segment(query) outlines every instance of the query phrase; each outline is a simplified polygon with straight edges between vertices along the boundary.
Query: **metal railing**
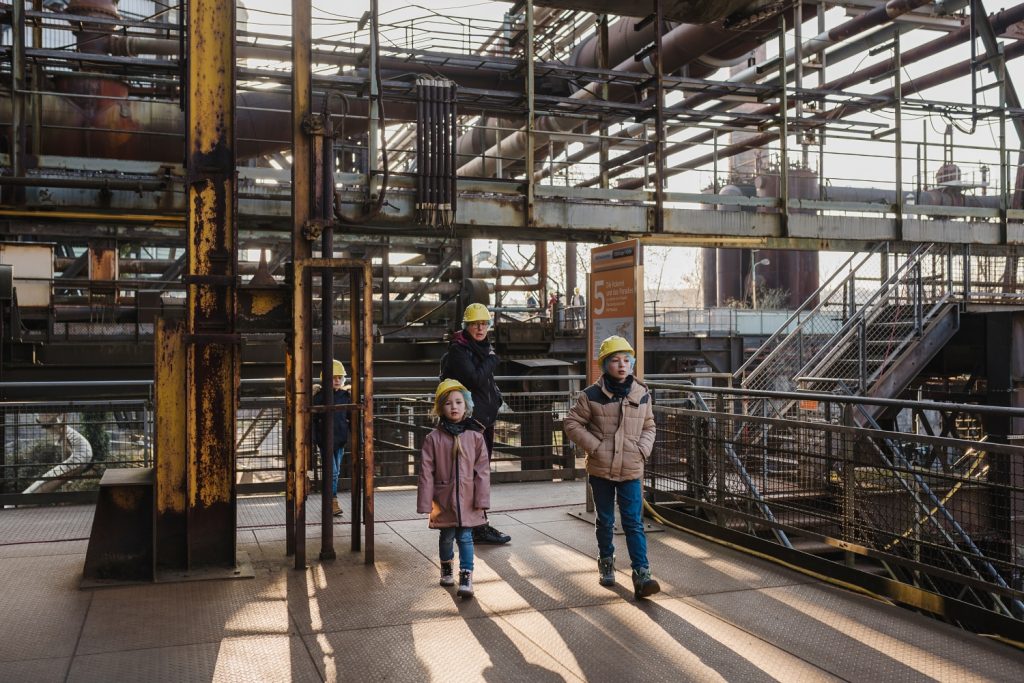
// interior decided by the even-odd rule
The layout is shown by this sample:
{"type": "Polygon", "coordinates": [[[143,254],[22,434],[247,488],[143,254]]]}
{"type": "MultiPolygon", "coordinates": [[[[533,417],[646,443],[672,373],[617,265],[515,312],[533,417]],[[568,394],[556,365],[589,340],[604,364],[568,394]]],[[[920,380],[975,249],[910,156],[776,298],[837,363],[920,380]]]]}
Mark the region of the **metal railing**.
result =
{"type": "Polygon", "coordinates": [[[699,387],[681,383],[653,382],[658,442],[647,472],[655,499],[662,505],[712,527],[786,545],[779,532],[797,548],[812,548],[840,565],[877,573],[921,591],[1018,620],[1024,619],[1024,559],[1019,550],[1024,541],[1024,482],[1016,474],[1024,464],[1024,449],[992,434],[977,440],[888,431],[871,421],[859,427],[857,415],[878,406],[907,411],[930,411],[951,422],[968,415],[977,421],[1024,418],[1024,410],[821,394],[699,387]],[[744,402],[763,400],[813,402],[825,419],[815,422],[791,416],[763,416],[742,413],[744,402]],[[746,462],[765,458],[788,466],[748,470],[746,462]],[[759,442],[743,437],[751,431],[765,431],[771,436],[759,442]]]}

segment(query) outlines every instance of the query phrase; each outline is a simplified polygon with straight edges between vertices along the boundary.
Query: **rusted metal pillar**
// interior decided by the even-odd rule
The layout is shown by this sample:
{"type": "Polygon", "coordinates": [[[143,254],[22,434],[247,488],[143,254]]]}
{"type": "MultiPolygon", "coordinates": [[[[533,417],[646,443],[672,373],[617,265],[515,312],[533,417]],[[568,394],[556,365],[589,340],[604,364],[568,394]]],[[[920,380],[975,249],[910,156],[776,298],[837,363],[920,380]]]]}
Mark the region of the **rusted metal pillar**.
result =
{"type": "Polygon", "coordinates": [[[236,560],[235,427],[239,376],[236,302],[237,246],[234,128],[235,114],[235,75],[234,60],[235,6],[215,0],[188,0],[188,20],[187,219],[188,240],[186,285],[188,289],[186,394],[187,424],[187,508],[189,567],[235,566],[236,560]]]}
{"type": "MultiPolygon", "coordinates": [[[[322,432],[316,436],[325,448],[321,448],[322,481],[321,496],[321,549],[319,555],[320,560],[335,559],[333,528],[334,524],[332,504],[334,474],[334,402],[333,379],[334,341],[333,329],[334,273],[329,267],[321,270],[321,354],[323,411],[322,432]]],[[[321,245],[321,254],[324,259],[333,259],[333,230],[332,226],[334,178],[333,171],[333,160],[330,153],[329,116],[316,115],[309,127],[312,137],[311,145],[313,188],[313,211],[316,221],[322,226],[321,245]]]]}
{"type": "MultiPolygon", "coordinates": [[[[290,536],[287,550],[295,554],[295,569],[306,567],[305,510],[308,462],[310,451],[310,379],[311,341],[310,336],[311,302],[308,270],[295,268],[293,272],[292,329],[287,362],[288,367],[287,390],[290,396],[290,438],[288,444],[286,486],[288,532],[290,536]]],[[[293,151],[292,178],[292,257],[294,265],[311,257],[311,245],[305,234],[311,211],[311,146],[309,138],[303,128],[303,119],[309,115],[311,102],[311,0],[292,0],[292,129],[293,151]]]]}
{"type": "Polygon", "coordinates": [[[158,570],[178,570],[188,567],[188,552],[186,511],[187,489],[186,464],[187,460],[186,385],[187,350],[183,323],[158,318],[154,338],[155,353],[154,360],[155,413],[154,436],[156,457],[155,462],[154,493],[155,515],[154,522],[156,565],[158,570]]]}

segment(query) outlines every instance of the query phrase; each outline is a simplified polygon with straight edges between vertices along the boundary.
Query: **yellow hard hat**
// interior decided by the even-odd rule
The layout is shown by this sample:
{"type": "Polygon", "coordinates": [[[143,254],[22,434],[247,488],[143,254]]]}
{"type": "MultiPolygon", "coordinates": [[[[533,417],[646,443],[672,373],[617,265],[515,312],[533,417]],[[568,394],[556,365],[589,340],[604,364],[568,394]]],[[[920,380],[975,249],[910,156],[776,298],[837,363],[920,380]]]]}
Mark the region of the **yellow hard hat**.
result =
{"type": "Polygon", "coordinates": [[[613,335],[602,341],[599,352],[598,363],[602,364],[607,357],[617,353],[627,352],[635,357],[635,352],[633,348],[627,340],[621,336],[613,335]]]}
{"type": "Polygon", "coordinates": [[[461,383],[457,380],[453,379],[445,379],[439,383],[435,391],[434,404],[434,413],[441,416],[441,404],[444,398],[452,391],[461,391],[467,400],[467,415],[472,413],[472,405],[471,392],[461,383]]]}
{"type": "Polygon", "coordinates": [[[474,303],[467,306],[464,311],[463,319],[463,323],[481,322],[482,321],[491,322],[491,314],[485,305],[480,303],[474,303]]]}
{"type": "Polygon", "coordinates": [[[347,374],[342,362],[339,360],[333,360],[333,376],[340,376],[345,377],[347,374]]]}

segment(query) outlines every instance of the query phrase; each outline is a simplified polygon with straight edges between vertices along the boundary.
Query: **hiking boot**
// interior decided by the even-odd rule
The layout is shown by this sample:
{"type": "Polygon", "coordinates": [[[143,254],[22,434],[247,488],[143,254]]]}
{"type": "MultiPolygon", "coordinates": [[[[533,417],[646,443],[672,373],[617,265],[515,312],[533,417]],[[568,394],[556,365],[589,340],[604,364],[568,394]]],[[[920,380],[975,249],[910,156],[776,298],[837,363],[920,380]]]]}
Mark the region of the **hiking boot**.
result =
{"type": "Polygon", "coordinates": [[[442,561],[441,564],[440,585],[448,587],[455,585],[455,581],[453,573],[453,561],[442,561]]]}
{"type": "Polygon", "coordinates": [[[473,535],[474,542],[480,544],[486,544],[499,545],[507,543],[511,540],[510,536],[499,531],[489,524],[483,526],[474,528],[473,535]]]}
{"type": "Polygon", "coordinates": [[[598,559],[599,579],[600,585],[608,587],[616,585],[616,580],[614,568],[614,556],[602,557],[598,559]]]}
{"type": "Polygon", "coordinates": [[[636,599],[644,599],[661,591],[660,584],[652,577],[649,567],[645,567],[638,570],[633,570],[632,577],[634,592],[636,599]]]}
{"type": "Polygon", "coordinates": [[[336,496],[332,500],[332,513],[334,517],[339,517],[343,515],[343,511],[336,496]]]}
{"type": "Polygon", "coordinates": [[[460,570],[459,575],[459,585],[457,591],[457,595],[462,598],[467,599],[472,598],[474,594],[472,580],[472,571],[466,570],[460,570]]]}

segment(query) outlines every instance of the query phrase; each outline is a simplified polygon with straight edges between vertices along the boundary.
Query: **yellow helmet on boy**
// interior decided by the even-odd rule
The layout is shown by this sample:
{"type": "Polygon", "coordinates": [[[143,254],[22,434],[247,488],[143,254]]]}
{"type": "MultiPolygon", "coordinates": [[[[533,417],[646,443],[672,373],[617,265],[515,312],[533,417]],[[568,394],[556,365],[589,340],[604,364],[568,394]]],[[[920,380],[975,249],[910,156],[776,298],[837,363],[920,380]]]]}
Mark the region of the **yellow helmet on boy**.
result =
{"type": "Polygon", "coordinates": [[[345,377],[347,374],[342,362],[335,359],[333,362],[333,376],[340,376],[345,377]]]}
{"type": "Polygon", "coordinates": [[[469,305],[465,308],[462,323],[483,322],[490,322],[492,317],[488,309],[484,304],[478,303],[474,303],[469,305]]]}
{"type": "Polygon", "coordinates": [[[617,335],[611,335],[602,342],[599,350],[598,363],[602,364],[607,357],[617,353],[628,353],[634,356],[636,355],[634,349],[626,339],[617,335]]]}

